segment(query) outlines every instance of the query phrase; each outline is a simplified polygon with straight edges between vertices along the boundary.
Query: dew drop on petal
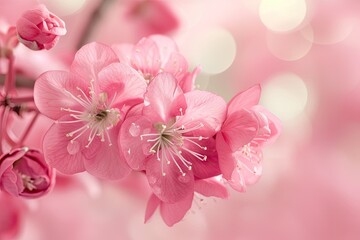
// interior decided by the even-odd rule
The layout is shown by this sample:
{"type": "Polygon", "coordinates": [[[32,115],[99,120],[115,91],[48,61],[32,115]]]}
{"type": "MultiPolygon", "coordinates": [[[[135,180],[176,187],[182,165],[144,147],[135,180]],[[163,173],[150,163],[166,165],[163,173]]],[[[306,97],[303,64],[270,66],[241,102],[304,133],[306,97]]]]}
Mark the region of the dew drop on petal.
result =
{"type": "Polygon", "coordinates": [[[140,132],[140,126],[135,124],[136,123],[132,123],[129,129],[129,134],[130,132],[131,136],[135,137],[139,136],[140,132]]]}
{"type": "Polygon", "coordinates": [[[79,152],[80,148],[80,144],[76,141],[69,141],[68,145],[67,146],[67,150],[70,155],[74,155],[79,152]]]}
{"type": "Polygon", "coordinates": [[[150,102],[146,99],[144,99],[144,106],[149,106],[150,104],[150,102]]]}

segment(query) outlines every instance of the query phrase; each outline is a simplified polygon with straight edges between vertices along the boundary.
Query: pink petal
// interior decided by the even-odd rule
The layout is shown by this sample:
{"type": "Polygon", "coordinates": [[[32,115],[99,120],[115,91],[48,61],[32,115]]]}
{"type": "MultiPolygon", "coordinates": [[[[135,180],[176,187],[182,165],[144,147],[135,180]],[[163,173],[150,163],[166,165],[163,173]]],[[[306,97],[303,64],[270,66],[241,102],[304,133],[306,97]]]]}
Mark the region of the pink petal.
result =
{"type": "Polygon", "coordinates": [[[259,101],[261,92],[261,88],[260,85],[255,85],[244,91],[239,93],[231,99],[231,100],[228,104],[228,115],[232,114],[234,112],[244,108],[250,108],[253,106],[257,105],[259,101]]]}
{"type": "Polygon", "coordinates": [[[68,73],[63,71],[50,71],[43,74],[36,80],[34,88],[34,100],[36,105],[40,112],[50,118],[56,120],[69,113],[65,111],[61,111],[61,108],[69,108],[76,109],[80,106],[76,101],[67,95],[64,91],[67,87],[68,77],[68,73]]]}
{"type": "MultiPolygon", "coordinates": [[[[84,125],[80,123],[68,124],[55,123],[51,127],[47,132],[44,137],[43,144],[43,150],[45,159],[51,166],[55,168],[62,173],[67,174],[72,174],[85,171],[83,163],[84,158],[81,151],[85,146],[88,142],[86,137],[80,137],[73,143],[70,142],[71,138],[65,136],[67,134],[83,126],[84,125]]],[[[68,120],[67,118],[63,118],[59,120],[68,120]]]]}
{"type": "Polygon", "coordinates": [[[184,92],[188,92],[194,90],[195,85],[195,81],[198,74],[200,73],[201,69],[200,67],[197,67],[190,73],[191,72],[187,72],[183,78],[179,82],[179,84],[184,92]]]}
{"type": "Polygon", "coordinates": [[[180,115],[182,111],[186,109],[186,104],[185,99],[183,93],[181,89],[172,75],[168,73],[160,73],[152,80],[148,86],[147,91],[144,98],[144,105],[143,114],[150,119],[154,123],[158,122],[167,123],[168,121],[176,116],[180,115]]]}
{"type": "Polygon", "coordinates": [[[148,37],[155,42],[158,47],[162,64],[166,63],[169,59],[170,55],[174,52],[178,52],[178,48],[176,42],[172,39],[164,35],[160,35],[155,34],[148,37]]]}
{"type": "Polygon", "coordinates": [[[194,155],[183,149],[182,154],[184,158],[192,163],[192,170],[195,177],[200,179],[212,177],[221,174],[218,161],[218,155],[216,151],[215,145],[215,141],[212,137],[208,139],[204,139],[200,141],[196,141],[200,146],[208,148],[206,150],[202,149],[195,145],[190,143],[185,142],[183,147],[199,154],[206,156],[206,160],[201,160],[194,155]]]}
{"type": "Polygon", "coordinates": [[[163,71],[166,72],[173,74],[173,75],[178,81],[183,79],[182,78],[184,77],[187,72],[188,68],[188,64],[186,60],[180,53],[176,52],[172,52],[163,68],[164,68],[163,71]]]}
{"type": "MultiPolygon", "coordinates": [[[[194,183],[194,179],[192,171],[187,170],[187,168],[183,168],[183,171],[187,174],[183,177],[179,170],[176,166],[174,162],[172,162],[168,165],[165,160],[159,161],[157,160],[156,153],[152,156],[148,158],[146,165],[146,173],[148,180],[149,184],[152,189],[154,194],[162,201],[168,203],[174,203],[182,200],[190,195],[193,191],[194,183]],[[162,161],[163,163],[163,172],[162,169],[162,161]],[[166,175],[162,176],[164,172],[166,175]]],[[[179,160],[176,161],[180,162],[179,160]]]]}
{"type": "Polygon", "coordinates": [[[232,151],[229,146],[225,141],[223,136],[221,132],[216,135],[216,150],[217,148],[218,156],[219,166],[224,178],[228,180],[231,179],[232,172],[233,172],[236,166],[236,162],[234,160],[232,155],[232,151]]]}
{"type": "Polygon", "coordinates": [[[131,59],[132,53],[134,46],[135,45],[129,44],[115,44],[117,45],[112,45],[112,48],[114,52],[115,52],[118,57],[120,62],[129,65],[131,64],[131,59]]]}
{"type": "Polygon", "coordinates": [[[95,138],[91,144],[89,148],[83,150],[84,161],[85,169],[91,174],[99,178],[113,180],[118,180],[122,179],[130,174],[131,169],[126,162],[124,155],[120,150],[116,144],[117,140],[117,134],[118,130],[112,129],[109,133],[111,140],[112,144],[110,147],[108,142],[101,142],[101,138],[95,138]]]}
{"type": "Polygon", "coordinates": [[[243,109],[238,111],[234,112],[230,115],[228,117],[224,123],[221,131],[222,131],[225,142],[229,145],[232,151],[235,151],[247,144],[256,136],[258,129],[258,121],[255,115],[250,111],[243,109]]]}
{"type": "Polygon", "coordinates": [[[246,191],[246,186],[254,184],[260,179],[262,172],[261,160],[262,162],[262,153],[260,149],[253,148],[253,153],[248,156],[244,156],[240,151],[233,154],[233,156],[236,160],[238,165],[234,170],[229,181],[229,183],[233,189],[237,191],[242,192],[246,191]]]}
{"type": "Polygon", "coordinates": [[[201,122],[204,126],[196,132],[204,136],[213,136],[216,132],[220,130],[222,124],[225,119],[226,109],[226,102],[221,97],[209,92],[196,90],[186,93],[185,95],[187,107],[186,111],[183,117],[179,120],[182,124],[187,125],[197,125],[201,122]]]}
{"type": "Polygon", "coordinates": [[[154,41],[148,38],[142,38],[137,44],[134,48],[132,54],[131,61],[132,67],[144,74],[150,74],[154,78],[159,71],[161,66],[161,62],[160,55],[158,47],[154,41]]]}
{"type": "Polygon", "coordinates": [[[153,215],[155,211],[160,204],[160,200],[153,194],[152,193],[148,201],[145,213],[145,216],[144,223],[147,223],[148,221],[153,215]]]}
{"type": "Polygon", "coordinates": [[[282,128],[282,124],[279,118],[278,118],[273,114],[263,107],[259,105],[253,107],[253,110],[257,111],[265,115],[268,120],[271,134],[267,140],[267,143],[272,143],[278,138],[281,133],[282,128]]]}
{"type": "Polygon", "coordinates": [[[84,45],[80,50],[78,50],[76,54],[70,70],[70,78],[75,80],[78,82],[83,82],[88,85],[91,80],[97,80],[98,74],[103,68],[115,62],[119,62],[118,58],[113,50],[108,46],[104,44],[95,42],[84,45]]]}
{"type": "Polygon", "coordinates": [[[228,198],[229,195],[227,190],[225,186],[214,178],[210,178],[208,179],[204,179],[195,181],[195,183],[194,187],[195,191],[199,193],[204,196],[208,197],[212,197],[212,196],[224,199],[228,198]]]}
{"type": "Polygon", "coordinates": [[[160,213],[165,223],[170,227],[182,220],[189,209],[191,208],[194,194],[192,194],[194,193],[190,194],[185,198],[175,203],[161,203],[160,208],[160,213]]]}
{"type": "Polygon", "coordinates": [[[22,185],[22,180],[17,178],[19,178],[19,177],[15,172],[9,169],[6,171],[5,171],[0,180],[1,180],[1,184],[3,189],[7,192],[14,196],[19,196],[19,194],[22,190],[23,186],[22,185]]]}
{"type": "Polygon", "coordinates": [[[144,102],[143,101],[143,97],[146,90],[147,85],[143,79],[135,70],[128,66],[124,64],[120,63],[112,63],[101,70],[98,75],[98,84],[99,92],[103,92],[107,93],[108,102],[112,101],[112,107],[118,107],[120,110],[124,104],[130,105],[130,106],[144,102]]]}
{"type": "Polygon", "coordinates": [[[152,128],[152,123],[145,118],[141,116],[134,116],[126,119],[122,124],[118,140],[118,144],[120,148],[123,153],[126,160],[130,167],[135,170],[145,170],[145,159],[149,154],[149,150],[145,149],[150,149],[150,145],[145,143],[141,138],[141,134],[148,133],[152,128]]]}

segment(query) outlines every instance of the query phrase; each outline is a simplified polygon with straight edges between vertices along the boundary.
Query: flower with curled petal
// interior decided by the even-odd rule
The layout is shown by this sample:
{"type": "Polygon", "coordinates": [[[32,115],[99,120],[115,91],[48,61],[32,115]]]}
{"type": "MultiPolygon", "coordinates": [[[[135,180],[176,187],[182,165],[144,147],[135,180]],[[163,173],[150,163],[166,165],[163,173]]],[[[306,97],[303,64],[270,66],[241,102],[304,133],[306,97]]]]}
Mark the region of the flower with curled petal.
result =
{"type": "Polygon", "coordinates": [[[120,126],[129,108],[142,101],[146,86],[145,82],[141,80],[141,76],[127,65],[119,63],[117,57],[109,46],[98,43],[91,43],[81,48],[76,54],[69,73],[62,71],[49,71],[40,76],[35,83],[34,94],[35,102],[41,113],[56,121],[44,136],[43,147],[46,160],[54,167],[62,173],[70,174],[87,171],[97,177],[109,179],[119,179],[124,177],[129,173],[130,169],[116,143],[120,126]]]}
{"type": "Polygon", "coordinates": [[[172,203],[180,201],[193,193],[194,185],[194,178],[200,179],[215,176],[220,173],[217,158],[217,154],[213,137],[220,128],[225,117],[226,103],[222,98],[209,92],[201,91],[192,91],[184,94],[173,75],[166,73],[160,73],[150,82],[144,97],[144,106],[141,114],[132,116],[126,119],[122,126],[118,143],[123,152],[128,163],[134,170],[145,170],[150,185],[155,195],[163,202],[172,203]]]}
{"type": "Polygon", "coordinates": [[[262,173],[262,153],[261,149],[264,144],[274,140],[280,133],[281,125],[279,120],[272,114],[261,106],[257,105],[259,101],[261,90],[259,85],[256,85],[238,94],[229,102],[227,110],[227,116],[221,130],[216,136],[216,147],[218,152],[220,168],[224,178],[228,181],[232,188],[238,191],[242,192],[246,190],[246,186],[253,184],[258,180],[262,173]]]}

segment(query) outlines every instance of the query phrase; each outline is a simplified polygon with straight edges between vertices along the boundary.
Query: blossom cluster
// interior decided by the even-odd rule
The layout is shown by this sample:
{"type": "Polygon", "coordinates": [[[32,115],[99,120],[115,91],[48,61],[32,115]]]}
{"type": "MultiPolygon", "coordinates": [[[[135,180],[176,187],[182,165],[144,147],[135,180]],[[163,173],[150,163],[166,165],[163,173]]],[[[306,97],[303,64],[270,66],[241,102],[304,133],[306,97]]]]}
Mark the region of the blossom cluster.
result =
{"type": "MultiPolygon", "coordinates": [[[[276,138],[280,131],[280,122],[275,116],[258,104],[261,92],[260,86],[256,85],[234,96],[229,103],[216,94],[195,88],[195,80],[200,71],[200,67],[190,70],[188,61],[180,52],[175,42],[168,37],[161,35],[152,35],[141,39],[136,45],[120,44],[111,46],[96,42],[88,43],[78,50],[68,71],[48,71],[36,78],[33,95],[37,111],[54,121],[44,136],[42,152],[21,145],[21,141],[13,145],[11,150],[0,157],[0,186],[2,190],[16,196],[37,197],[48,192],[54,184],[54,169],[63,174],[74,174],[85,171],[100,179],[113,180],[125,179],[133,170],[145,174],[152,193],[148,201],[145,217],[145,222],[151,217],[157,208],[166,224],[170,226],[180,221],[191,207],[194,199],[206,197],[228,198],[227,185],[239,192],[245,191],[247,186],[255,183],[262,174],[262,147],[276,138]]],[[[17,40],[34,50],[50,49],[66,31],[64,22],[43,7],[28,12],[18,21],[17,32],[17,40]]],[[[14,112],[11,88],[12,84],[2,93],[2,121],[6,112],[14,112]]]]}

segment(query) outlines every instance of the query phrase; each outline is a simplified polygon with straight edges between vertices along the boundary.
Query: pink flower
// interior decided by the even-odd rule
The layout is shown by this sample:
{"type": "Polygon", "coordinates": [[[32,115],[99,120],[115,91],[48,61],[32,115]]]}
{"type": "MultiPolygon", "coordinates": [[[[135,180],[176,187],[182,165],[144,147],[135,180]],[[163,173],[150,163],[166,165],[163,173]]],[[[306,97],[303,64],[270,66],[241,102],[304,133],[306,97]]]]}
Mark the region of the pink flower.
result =
{"type": "Polygon", "coordinates": [[[150,185],[155,195],[162,201],[169,203],[175,203],[187,197],[193,193],[194,183],[194,178],[200,179],[211,177],[220,174],[217,159],[217,154],[213,137],[220,128],[225,116],[226,104],[222,98],[211,93],[202,91],[192,91],[184,94],[174,77],[168,73],[159,73],[148,86],[144,99],[144,105],[141,115],[134,115],[126,119],[122,126],[119,140],[119,144],[129,165],[136,170],[145,170],[150,185]]]}
{"type": "Polygon", "coordinates": [[[33,50],[40,50],[44,49],[44,48],[48,50],[55,46],[60,36],[66,35],[65,23],[58,17],[52,13],[43,5],[39,5],[36,9],[29,10],[24,13],[18,20],[16,25],[18,36],[19,41],[29,48],[33,50]]]}
{"type": "Polygon", "coordinates": [[[246,190],[246,186],[255,183],[261,175],[262,171],[261,161],[262,157],[261,147],[266,143],[274,139],[279,135],[281,126],[280,121],[273,115],[261,106],[257,105],[260,97],[261,90],[259,84],[249,89],[236,95],[228,104],[227,116],[221,130],[216,137],[216,145],[219,156],[219,163],[221,171],[224,177],[234,189],[241,192],[246,190]]]}
{"type": "Polygon", "coordinates": [[[193,91],[195,79],[200,70],[199,68],[195,68],[192,72],[188,72],[188,64],[184,56],[180,54],[176,43],[171,39],[165,36],[159,35],[153,35],[146,38],[142,38],[135,46],[128,44],[113,45],[113,49],[117,54],[121,62],[123,62],[129,65],[138,71],[143,77],[147,83],[151,82],[157,74],[164,72],[171,73],[177,81],[184,92],[193,91]]]}
{"type": "Polygon", "coordinates": [[[100,178],[117,179],[125,177],[130,170],[123,156],[116,143],[120,126],[129,108],[138,103],[143,101],[143,96],[147,86],[138,73],[126,65],[119,63],[117,57],[110,47],[99,43],[91,43],[81,48],[77,53],[71,66],[70,73],[62,71],[49,71],[40,76],[35,83],[34,92],[34,100],[41,113],[56,121],[45,135],[43,142],[43,149],[46,160],[54,167],[62,173],[69,174],[86,171],[100,178]]]}
{"type": "Polygon", "coordinates": [[[179,25],[179,21],[175,14],[171,10],[167,5],[165,1],[157,0],[136,0],[132,1],[127,14],[131,21],[137,24],[143,34],[143,35],[154,34],[152,33],[164,34],[176,29],[179,25]]]}
{"type": "Polygon", "coordinates": [[[38,151],[24,147],[12,150],[11,153],[3,154],[0,159],[0,186],[2,190],[14,196],[20,196],[28,198],[34,198],[42,196],[50,191],[54,185],[55,181],[55,172],[46,163],[42,154],[38,151]]]}
{"type": "Polygon", "coordinates": [[[157,208],[160,207],[160,213],[164,221],[168,226],[172,226],[182,220],[185,215],[192,206],[193,201],[199,200],[201,203],[204,199],[204,197],[216,197],[224,199],[228,197],[228,193],[226,188],[220,183],[214,179],[203,179],[195,181],[194,187],[195,193],[189,195],[185,198],[178,202],[174,203],[167,203],[160,200],[156,195],[152,194],[149,199],[146,210],[145,219],[145,223],[151,218],[157,208]]]}

